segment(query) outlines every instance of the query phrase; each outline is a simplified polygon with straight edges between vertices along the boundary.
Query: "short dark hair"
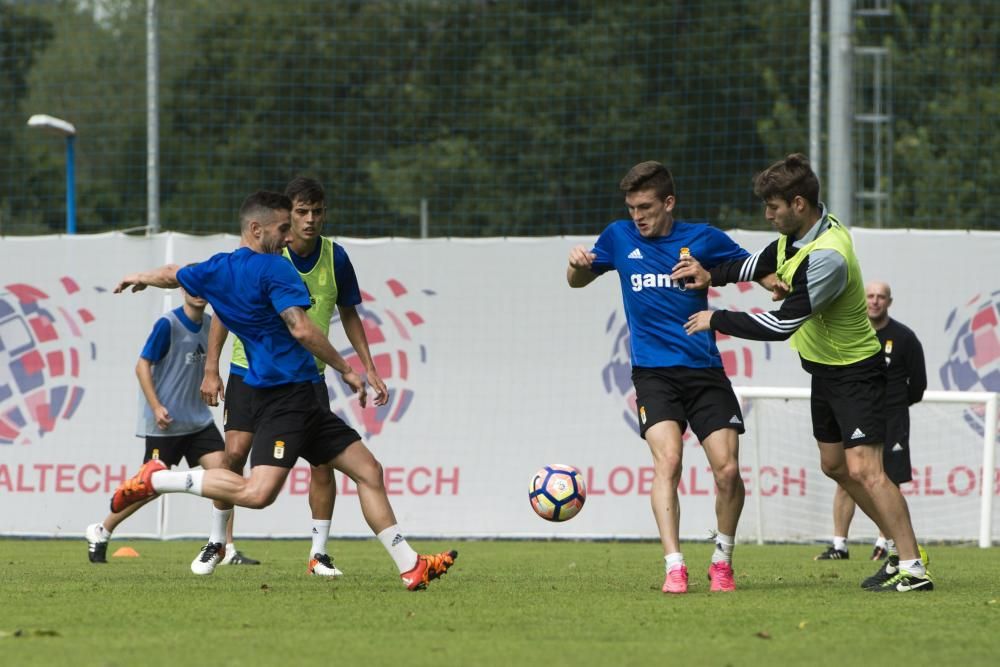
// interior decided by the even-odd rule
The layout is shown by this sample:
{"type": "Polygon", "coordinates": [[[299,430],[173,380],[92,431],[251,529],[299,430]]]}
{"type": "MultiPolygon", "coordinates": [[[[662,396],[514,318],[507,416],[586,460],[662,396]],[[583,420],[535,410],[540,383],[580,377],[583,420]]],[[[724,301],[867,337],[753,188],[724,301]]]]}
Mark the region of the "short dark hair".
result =
{"type": "Polygon", "coordinates": [[[662,164],[655,161],[646,161],[633,166],[621,181],[619,187],[624,193],[636,192],[651,189],[655,190],[658,198],[662,200],[669,196],[675,196],[675,188],[672,173],[662,164]]]}
{"type": "Polygon", "coordinates": [[[800,153],[793,153],[773,164],[754,177],[754,194],[765,202],[774,197],[780,197],[789,205],[796,196],[802,196],[813,208],[818,207],[820,187],[818,178],[812,169],[807,157],[800,153]]]}
{"type": "Polygon", "coordinates": [[[245,229],[251,220],[269,213],[277,211],[292,211],[292,202],[285,194],[269,191],[257,191],[247,197],[240,208],[239,214],[241,229],[245,229]]]}
{"type": "Polygon", "coordinates": [[[325,203],[325,191],[319,181],[307,177],[299,176],[290,181],[285,188],[284,193],[289,199],[293,203],[297,200],[307,203],[325,203]]]}

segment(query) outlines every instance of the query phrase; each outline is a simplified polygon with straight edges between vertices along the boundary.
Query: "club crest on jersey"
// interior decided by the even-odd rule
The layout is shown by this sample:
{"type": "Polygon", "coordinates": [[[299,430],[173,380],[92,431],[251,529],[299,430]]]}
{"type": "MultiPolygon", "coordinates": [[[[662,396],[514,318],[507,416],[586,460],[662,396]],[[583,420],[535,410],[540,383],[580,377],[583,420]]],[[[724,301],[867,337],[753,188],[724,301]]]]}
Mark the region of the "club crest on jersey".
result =
{"type": "Polygon", "coordinates": [[[285,452],[285,445],[284,441],[278,440],[274,442],[273,458],[278,459],[283,459],[285,452]]]}

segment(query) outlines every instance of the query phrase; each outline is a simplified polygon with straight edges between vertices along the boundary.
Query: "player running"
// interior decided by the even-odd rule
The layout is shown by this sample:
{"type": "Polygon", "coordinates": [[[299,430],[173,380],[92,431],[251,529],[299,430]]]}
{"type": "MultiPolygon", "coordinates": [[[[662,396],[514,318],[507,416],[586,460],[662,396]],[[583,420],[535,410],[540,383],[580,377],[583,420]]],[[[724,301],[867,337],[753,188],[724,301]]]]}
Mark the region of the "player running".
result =
{"type": "MultiPolygon", "coordinates": [[[[294,266],[309,292],[312,305],[306,313],[327,338],[332,317],[337,312],[346,335],[365,370],[368,382],[375,391],[374,404],[379,407],[387,402],[388,392],[374,365],[362,320],[356,308],[361,302],[361,293],[353,266],[344,248],[321,235],[326,214],[324,190],[320,182],[299,176],[285,187],[285,195],[292,201],[291,222],[291,240],[282,253],[294,266]]],[[[203,399],[210,405],[216,406],[225,392],[225,423],[227,467],[237,473],[243,470],[250,453],[253,436],[253,416],[250,403],[252,391],[244,379],[249,369],[244,346],[237,337],[233,344],[228,386],[224,387],[219,372],[219,358],[228,332],[217,318],[210,333],[202,392],[203,399]]],[[[327,547],[336,494],[336,485],[331,469],[323,465],[311,467],[309,501],[312,516],[311,539],[307,572],[315,576],[338,577],[344,574],[333,561],[327,547]]],[[[203,568],[214,567],[219,546],[209,542],[199,557],[203,568]]],[[[317,381],[326,384],[323,375],[326,364],[316,357],[317,381]]]]}
{"type": "Polygon", "coordinates": [[[365,383],[305,314],[310,305],[309,293],[292,264],[279,255],[289,240],[291,201],[280,193],[258,192],[247,197],[240,210],[242,247],[233,252],[217,254],[204,262],[182,268],[172,265],[127,276],[115,287],[115,292],[144,290],[147,286],[169,289],[179,286],[211,303],[218,318],[244,342],[249,366],[244,382],[253,389],[251,401],[254,431],[249,479],[225,469],[173,472],[155,460],[145,463],[138,473],[118,487],[110,503],[114,512],[155,494],[184,492],[258,510],[273,503],[298,458],[340,470],[356,483],[362,514],[395,563],[408,590],[420,590],[449,570],[458,554],[455,550],[433,555],[418,555],[403,537],[386,494],[382,467],[355,431],[331,412],[325,388],[317,379],[314,355],[340,373],[342,380],[356,392],[362,407],[366,404],[365,383]]]}

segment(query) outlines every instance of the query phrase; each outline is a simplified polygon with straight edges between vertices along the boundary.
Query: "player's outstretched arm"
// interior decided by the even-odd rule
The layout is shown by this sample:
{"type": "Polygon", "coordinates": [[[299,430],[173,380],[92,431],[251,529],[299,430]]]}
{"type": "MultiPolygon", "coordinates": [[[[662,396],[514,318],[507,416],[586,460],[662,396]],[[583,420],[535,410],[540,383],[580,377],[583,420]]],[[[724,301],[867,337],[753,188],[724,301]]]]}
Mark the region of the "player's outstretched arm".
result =
{"type": "Polygon", "coordinates": [[[130,287],[132,292],[138,292],[150,286],[165,289],[172,289],[179,286],[176,276],[177,272],[181,267],[176,264],[169,264],[162,267],[148,271],[129,274],[122,279],[112,291],[117,294],[124,291],[130,287]]]}
{"type": "Polygon", "coordinates": [[[569,257],[569,265],[567,269],[567,280],[569,285],[574,288],[583,287],[589,284],[595,280],[597,276],[591,269],[596,255],[585,247],[583,245],[574,247],[570,252],[569,257]]]}
{"type": "Polygon", "coordinates": [[[345,332],[366,371],[368,384],[375,390],[374,405],[379,406],[385,405],[388,400],[388,391],[384,382],[378,373],[373,361],[364,328],[363,322],[355,306],[338,306],[341,321],[345,332]]]}
{"type": "Polygon", "coordinates": [[[737,282],[756,281],[761,281],[777,271],[777,250],[778,242],[775,241],[759,251],[747,257],[725,261],[710,268],[711,285],[718,287],[737,282]]]}
{"type": "Polygon", "coordinates": [[[365,382],[333,347],[323,333],[308,317],[303,309],[297,306],[292,306],[279,313],[292,336],[314,356],[320,359],[341,374],[343,381],[351,387],[358,395],[359,401],[363,408],[366,404],[367,398],[365,388],[365,382]]]}
{"type": "Polygon", "coordinates": [[[778,310],[764,313],[735,312],[726,310],[704,311],[691,316],[684,328],[689,335],[710,329],[722,333],[740,338],[755,340],[786,340],[811,317],[831,304],[846,286],[848,273],[846,262],[840,254],[834,251],[818,250],[806,257],[796,270],[792,278],[792,287],[778,310]]]}
{"type": "Polygon", "coordinates": [[[229,332],[218,318],[213,316],[209,332],[203,379],[200,389],[201,398],[208,405],[214,407],[218,405],[220,400],[224,400],[225,387],[220,374],[219,365],[222,349],[229,332]]]}

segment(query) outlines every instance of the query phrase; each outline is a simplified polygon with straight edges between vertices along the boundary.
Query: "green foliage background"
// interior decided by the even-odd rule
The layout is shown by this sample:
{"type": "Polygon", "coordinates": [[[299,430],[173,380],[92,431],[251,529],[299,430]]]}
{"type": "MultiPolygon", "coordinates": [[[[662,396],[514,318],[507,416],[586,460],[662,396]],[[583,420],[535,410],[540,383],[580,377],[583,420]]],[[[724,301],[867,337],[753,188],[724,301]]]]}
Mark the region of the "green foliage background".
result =
{"type": "MultiPolygon", "coordinates": [[[[708,219],[724,227],[764,228],[764,222],[750,191],[752,174],[788,152],[808,150],[808,0],[613,3],[605,0],[301,0],[292,4],[278,0],[173,0],[159,3],[161,214],[163,228],[191,232],[232,231],[235,208],[247,193],[258,188],[279,189],[296,174],[311,174],[325,182],[336,234],[350,236],[417,235],[420,199],[429,201],[432,236],[593,234],[623,211],[616,183],[630,166],[647,158],[663,161],[676,173],[680,217],[708,219]]],[[[146,224],[145,8],[143,0],[0,0],[0,230],[0,234],[52,233],[64,229],[64,154],[57,140],[24,127],[29,114],[46,113],[70,120],[80,129],[77,144],[78,227],[84,233],[146,224]]],[[[998,151],[1000,4],[989,0],[891,2],[891,16],[856,18],[855,42],[891,48],[893,121],[892,227],[1000,229],[1000,173],[992,165],[998,151]]]]}

